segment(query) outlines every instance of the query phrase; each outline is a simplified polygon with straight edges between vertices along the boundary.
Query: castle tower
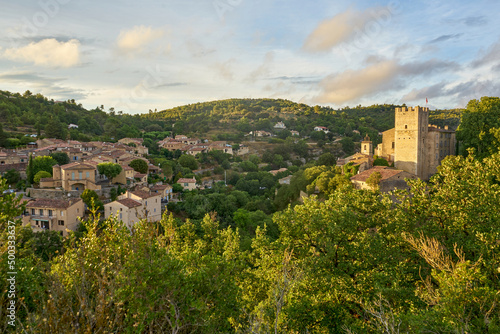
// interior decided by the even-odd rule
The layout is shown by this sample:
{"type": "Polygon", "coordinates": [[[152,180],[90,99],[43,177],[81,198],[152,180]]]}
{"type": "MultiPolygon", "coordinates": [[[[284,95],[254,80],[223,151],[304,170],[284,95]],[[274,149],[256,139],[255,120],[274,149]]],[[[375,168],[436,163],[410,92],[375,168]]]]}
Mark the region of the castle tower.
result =
{"type": "Polygon", "coordinates": [[[373,149],[373,145],[367,133],[364,139],[361,143],[361,153],[367,155],[372,156],[373,149]]]}
{"type": "Polygon", "coordinates": [[[427,107],[423,108],[418,106],[413,108],[404,107],[400,108],[396,108],[395,123],[395,167],[416,175],[420,178],[425,178],[424,166],[426,166],[425,141],[428,131],[428,126],[429,110],[427,107]]]}

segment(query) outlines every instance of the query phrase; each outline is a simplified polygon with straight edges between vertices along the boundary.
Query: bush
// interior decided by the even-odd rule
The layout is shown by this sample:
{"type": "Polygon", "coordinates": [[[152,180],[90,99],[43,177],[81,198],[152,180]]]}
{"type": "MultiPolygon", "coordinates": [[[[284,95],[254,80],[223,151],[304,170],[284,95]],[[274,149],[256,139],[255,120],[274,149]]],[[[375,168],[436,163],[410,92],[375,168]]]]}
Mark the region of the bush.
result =
{"type": "Polygon", "coordinates": [[[34,183],[38,184],[42,178],[50,178],[52,175],[49,173],[45,171],[39,171],[34,177],[34,183]]]}

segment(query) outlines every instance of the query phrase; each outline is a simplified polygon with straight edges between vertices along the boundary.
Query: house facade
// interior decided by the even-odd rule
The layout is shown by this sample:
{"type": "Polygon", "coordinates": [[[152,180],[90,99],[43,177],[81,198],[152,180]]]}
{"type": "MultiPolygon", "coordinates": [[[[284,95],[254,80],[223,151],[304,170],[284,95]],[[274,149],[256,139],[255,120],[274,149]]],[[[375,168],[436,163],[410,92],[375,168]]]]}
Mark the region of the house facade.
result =
{"type": "Polygon", "coordinates": [[[58,231],[61,235],[65,236],[69,235],[67,230],[75,231],[80,221],[78,219],[84,215],[85,205],[81,199],[64,200],[48,199],[38,199],[28,203],[26,206],[26,210],[22,220],[24,226],[31,226],[34,232],[38,232],[48,230],[58,231]]]}

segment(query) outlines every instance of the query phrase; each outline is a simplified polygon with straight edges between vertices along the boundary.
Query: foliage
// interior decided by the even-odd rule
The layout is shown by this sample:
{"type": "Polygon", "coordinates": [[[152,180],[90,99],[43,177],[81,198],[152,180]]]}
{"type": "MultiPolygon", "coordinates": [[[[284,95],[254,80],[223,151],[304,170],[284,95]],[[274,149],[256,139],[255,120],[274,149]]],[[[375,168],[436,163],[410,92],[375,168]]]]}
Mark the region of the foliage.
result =
{"type": "MultiPolygon", "coordinates": [[[[94,208],[98,210],[102,210],[104,207],[103,203],[101,202],[97,193],[93,190],[89,189],[85,189],[81,195],[80,196],[85,204],[90,208],[92,209],[94,208]]],[[[115,191],[115,197],[116,195],[116,189],[115,191]]]]}
{"type": "Polygon", "coordinates": [[[51,177],[53,171],[52,167],[57,164],[56,160],[49,156],[39,156],[35,158],[34,158],[32,163],[33,167],[33,176],[37,174],[38,172],[43,171],[49,173],[51,177]]]}
{"type": "Polygon", "coordinates": [[[109,162],[110,163],[101,163],[97,165],[97,169],[98,171],[101,175],[105,175],[108,179],[111,179],[117,176],[121,173],[122,169],[122,167],[118,164],[113,163],[109,162]]]}
{"type": "Polygon", "coordinates": [[[377,157],[379,158],[374,159],[373,166],[389,166],[389,164],[387,160],[383,158],[377,157]]]}
{"type": "Polygon", "coordinates": [[[183,154],[183,155],[179,157],[178,162],[182,167],[189,168],[190,170],[194,170],[198,169],[198,164],[194,156],[187,154],[183,154]]]}
{"type": "Polygon", "coordinates": [[[21,176],[19,172],[14,169],[9,169],[3,176],[3,178],[6,180],[7,184],[11,185],[16,184],[21,180],[21,176]]]}
{"type": "Polygon", "coordinates": [[[68,164],[70,161],[70,159],[67,153],[63,152],[55,152],[50,154],[50,158],[51,157],[58,162],[56,163],[61,166],[62,165],[68,164]]]}
{"type": "Polygon", "coordinates": [[[133,159],[129,164],[129,166],[133,168],[136,172],[143,174],[147,174],[148,170],[148,163],[145,161],[141,159],[133,159]]]}
{"type": "Polygon", "coordinates": [[[460,125],[457,130],[457,139],[461,142],[459,154],[466,155],[469,148],[475,148],[478,158],[484,158],[498,151],[500,147],[500,98],[496,97],[483,97],[479,100],[470,100],[465,111],[463,112],[460,125]]]}
{"type": "Polygon", "coordinates": [[[34,177],[33,182],[37,184],[40,183],[40,179],[45,178],[51,178],[52,176],[51,174],[45,171],[39,171],[34,177]]]}
{"type": "Polygon", "coordinates": [[[366,180],[366,184],[373,190],[377,190],[379,189],[379,185],[382,178],[382,176],[380,172],[376,171],[374,172],[372,172],[368,178],[366,180]]]}

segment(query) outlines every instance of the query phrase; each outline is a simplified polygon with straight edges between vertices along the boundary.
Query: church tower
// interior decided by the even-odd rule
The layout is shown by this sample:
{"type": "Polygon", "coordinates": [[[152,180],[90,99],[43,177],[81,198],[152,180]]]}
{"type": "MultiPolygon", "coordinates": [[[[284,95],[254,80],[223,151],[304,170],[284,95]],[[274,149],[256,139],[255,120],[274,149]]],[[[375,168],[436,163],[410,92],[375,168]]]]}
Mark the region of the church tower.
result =
{"type": "Polygon", "coordinates": [[[371,157],[373,153],[373,145],[367,133],[364,139],[361,143],[361,153],[367,155],[368,155],[371,157]]]}
{"type": "Polygon", "coordinates": [[[404,107],[396,108],[395,123],[395,167],[416,175],[420,178],[425,178],[424,166],[426,165],[425,142],[428,131],[428,126],[429,110],[427,107],[423,108],[418,106],[413,108],[404,107]]]}

